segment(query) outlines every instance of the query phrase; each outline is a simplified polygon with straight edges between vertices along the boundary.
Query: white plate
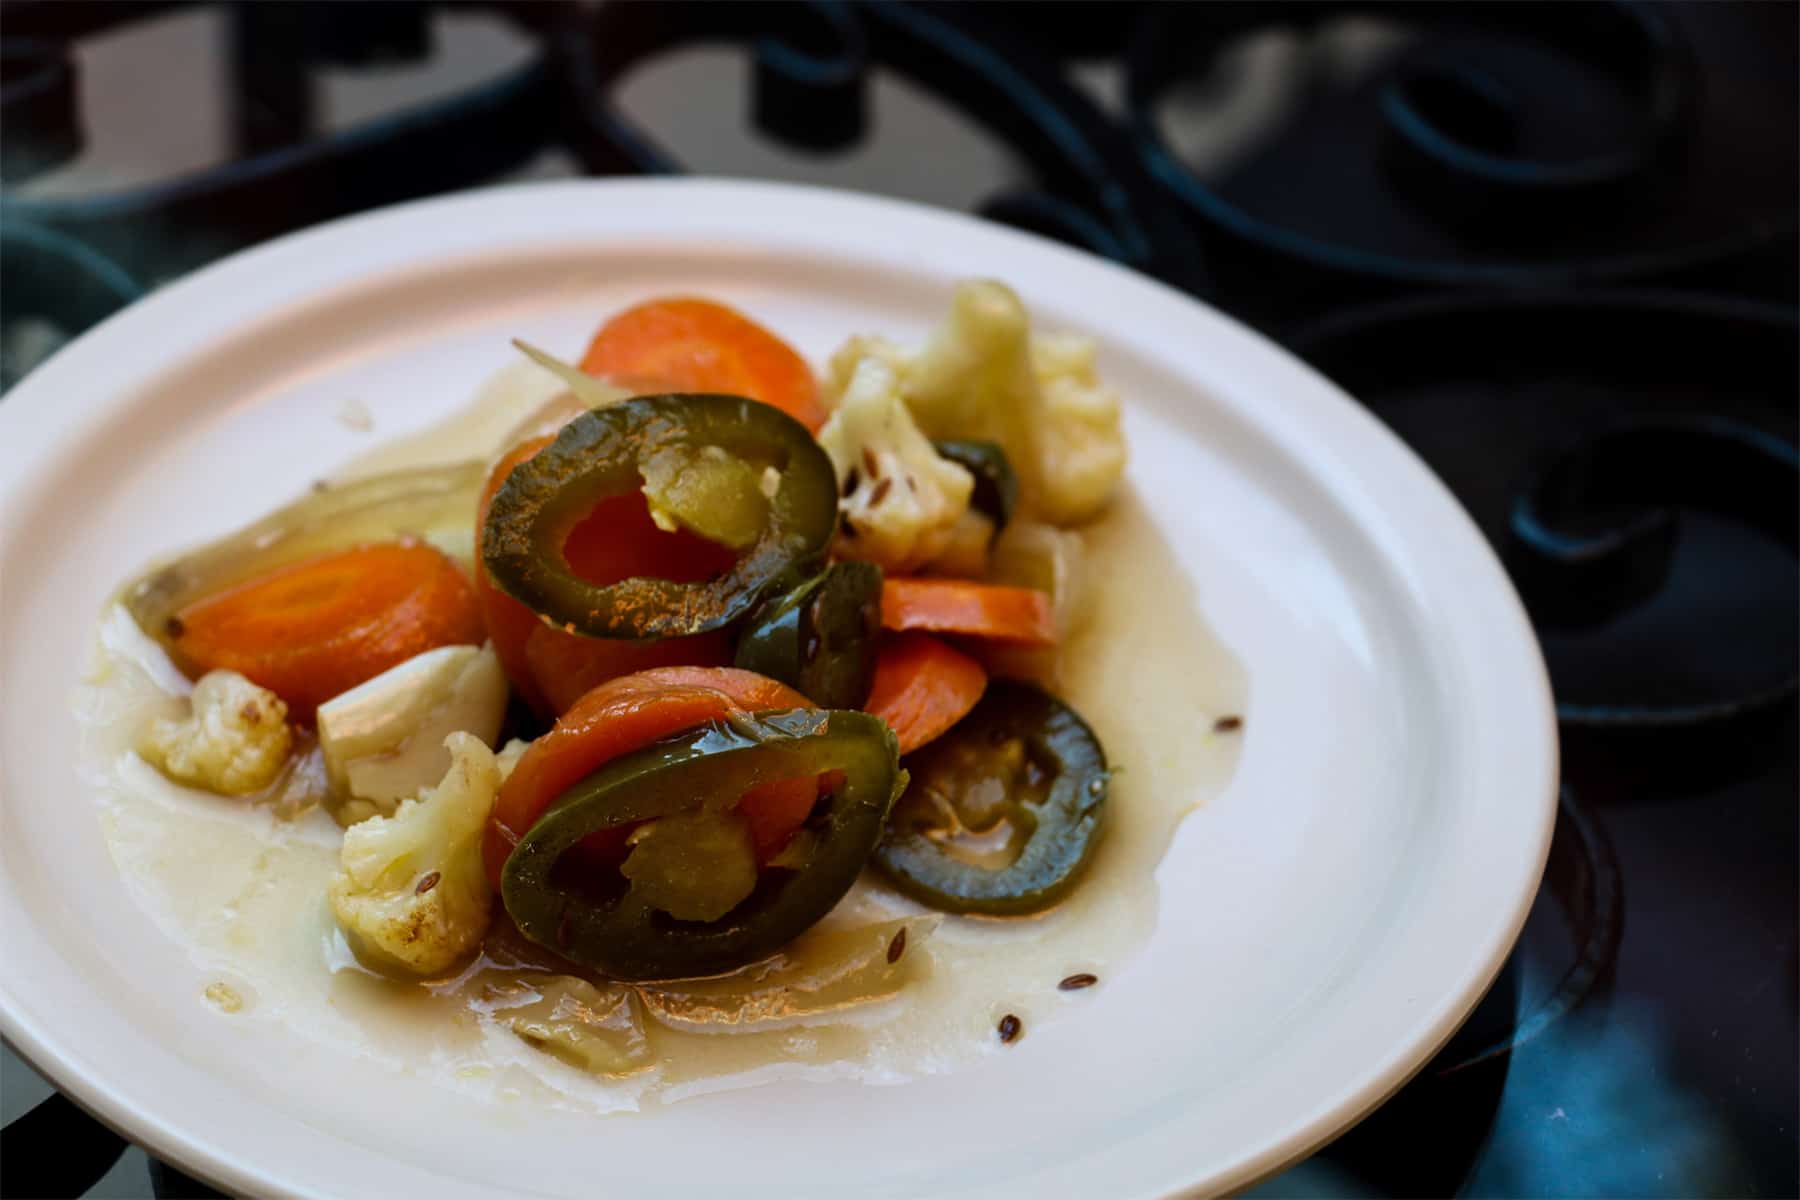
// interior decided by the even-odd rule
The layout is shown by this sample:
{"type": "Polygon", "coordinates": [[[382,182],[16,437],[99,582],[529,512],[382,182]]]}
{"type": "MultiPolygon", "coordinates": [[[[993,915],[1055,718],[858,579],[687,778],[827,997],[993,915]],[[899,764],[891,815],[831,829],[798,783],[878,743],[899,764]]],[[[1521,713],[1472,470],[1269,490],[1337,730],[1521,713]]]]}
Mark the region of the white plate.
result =
{"type": "Polygon", "coordinates": [[[74,1098],[153,1151],[241,1193],[322,1196],[626,1195],[1119,1197],[1236,1189],[1304,1154],[1371,1109],[1425,1062],[1475,1004],[1510,948],[1539,879],[1553,818],[1554,722],[1540,656],[1513,591],[1473,525],[1414,455],[1336,388],[1258,336],[1190,299],[1093,257],[954,214],[827,191],[706,180],[543,184],[436,199],[335,223],[234,257],[163,289],[70,345],[0,401],[0,907],[5,938],[0,1031],[74,1098]],[[974,273],[1010,280],[1043,324],[1097,335],[1106,376],[1128,396],[1133,473],[1211,623],[1249,670],[1250,702],[1242,763],[1227,793],[1188,819],[1158,874],[1162,917],[1145,951],[1067,1019],[958,1072],[899,1086],[787,1082],[614,1119],[472,1108],[420,1081],[320,1051],[281,1031],[244,1035],[196,1002],[190,969],[126,894],[78,781],[70,700],[102,600],[146,556],[239,525],[370,443],[335,417],[345,399],[362,400],[384,436],[420,426],[464,401],[510,335],[578,347],[599,315],[650,292],[701,291],[739,304],[819,357],[853,329],[921,336],[943,310],[952,281],[974,273]]]}

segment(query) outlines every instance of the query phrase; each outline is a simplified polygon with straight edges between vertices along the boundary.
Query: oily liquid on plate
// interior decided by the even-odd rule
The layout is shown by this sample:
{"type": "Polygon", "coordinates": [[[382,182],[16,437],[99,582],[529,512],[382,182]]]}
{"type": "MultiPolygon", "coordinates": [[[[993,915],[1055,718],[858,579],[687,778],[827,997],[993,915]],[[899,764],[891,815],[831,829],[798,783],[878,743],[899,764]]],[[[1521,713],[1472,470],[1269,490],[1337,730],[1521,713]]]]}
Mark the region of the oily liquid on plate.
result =
{"type": "MultiPolygon", "coordinates": [[[[1041,917],[1006,921],[938,917],[866,876],[828,918],[777,958],[726,979],[652,989],[592,984],[559,975],[500,921],[483,955],[455,978],[427,986],[393,983],[360,969],[336,932],[325,898],[341,832],[321,810],[289,822],[262,808],[173,786],[129,751],[137,731],[187,686],[120,609],[102,623],[95,668],[77,703],[84,730],[84,773],[98,788],[107,843],[136,898],[211,977],[206,999],[225,1020],[267,1020],[487,1097],[532,1097],[607,1112],[785,1077],[847,1077],[887,1083],[942,1070],[997,1047],[1000,1018],[1015,1015],[1025,1035],[1071,1004],[1096,1002],[1107,980],[1147,938],[1157,917],[1154,872],[1182,817],[1221,789],[1234,769],[1240,734],[1213,731],[1216,718],[1242,714],[1247,685],[1239,663],[1209,632],[1183,579],[1167,571],[1168,551],[1142,500],[1127,486],[1104,518],[1086,530],[1087,571],[1099,592],[1090,621],[1061,652],[1059,691],[1094,727],[1114,768],[1106,834],[1085,879],[1066,903],[1041,917]],[[1056,984],[1078,972],[1097,975],[1101,987],[1070,994],[1056,984]]],[[[354,463],[339,478],[490,455],[505,435],[560,390],[554,378],[527,363],[501,370],[467,411],[431,430],[383,445],[354,463]]]]}

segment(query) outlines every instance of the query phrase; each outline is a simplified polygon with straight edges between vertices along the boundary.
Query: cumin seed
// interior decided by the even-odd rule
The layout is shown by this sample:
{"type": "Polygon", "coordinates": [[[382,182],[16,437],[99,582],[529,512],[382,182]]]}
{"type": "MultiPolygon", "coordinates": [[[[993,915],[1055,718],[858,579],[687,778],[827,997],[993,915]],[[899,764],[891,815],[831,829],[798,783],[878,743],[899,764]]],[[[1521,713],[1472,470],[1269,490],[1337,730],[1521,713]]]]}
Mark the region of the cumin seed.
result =
{"type": "Polygon", "coordinates": [[[1003,1044],[1009,1044],[1016,1040],[1022,1031],[1022,1023],[1016,1015],[1008,1013],[999,1020],[997,1028],[999,1039],[1003,1044]]]}
{"type": "Polygon", "coordinates": [[[1098,982],[1097,976],[1091,973],[1084,972],[1069,975],[1059,982],[1058,989],[1065,991],[1074,991],[1084,989],[1092,986],[1098,982]]]}
{"type": "Polygon", "coordinates": [[[1243,717],[1235,715],[1219,717],[1215,722],[1213,727],[1215,732],[1224,733],[1237,731],[1243,727],[1243,717]]]}
{"type": "Polygon", "coordinates": [[[902,926],[891,939],[886,952],[886,959],[889,964],[894,964],[900,959],[904,952],[906,947],[907,932],[906,927],[902,926]]]}
{"type": "Polygon", "coordinates": [[[439,872],[433,871],[422,878],[415,889],[415,895],[423,895],[435,888],[440,881],[441,876],[439,872]]]}

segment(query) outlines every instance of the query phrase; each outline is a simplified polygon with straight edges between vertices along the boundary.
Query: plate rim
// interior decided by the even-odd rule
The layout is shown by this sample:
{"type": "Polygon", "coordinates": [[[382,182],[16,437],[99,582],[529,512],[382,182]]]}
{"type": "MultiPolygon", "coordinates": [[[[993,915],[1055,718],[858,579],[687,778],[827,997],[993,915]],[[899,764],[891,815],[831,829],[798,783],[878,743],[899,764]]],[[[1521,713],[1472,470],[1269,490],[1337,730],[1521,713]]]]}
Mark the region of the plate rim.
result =
{"type": "MultiPolygon", "coordinates": [[[[1488,931],[1482,967],[1439,1001],[1437,1016],[1405,1045],[1388,1048],[1384,1068],[1326,1108],[1297,1114],[1285,1135],[1223,1168],[1197,1165],[1166,1194],[1242,1189],[1302,1159],[1361,1119],[1414,1077],[1452,1037],[1494,981],[1517,939],[1541,880],[1554,827],[1559,751],[1547,671],[1525,610],[1487,541],[1444,484],[1402,440],[1335,384],[1266,336],[1196,298],[1127,268],[1057,242],[951,210],[840,189],[754,180],[686,176],[678,179],[591,179],[507,184],[415,200],[329,221],[238,251],[162,287],[77,337],[19,382],[0,405],[0,501],[27,492],[33,474],[25,451],[35,434],[76,442],[102,414],[103,402],[57,411],[54,383],[115,341],[237,278],[248,277],[274,260],[458,209],[556,199],[570,192],[628,197],[653,205],[659,193],[702,195],[724,212],[799,200],[839,208],[874,225],[888,219],[1019,244],[1032,255],[1069,259],[1117,284],[1160,292],[1166,302],[1199,310],[1299,373],[1370,446],[1384,446],[1391,464],[1397,457],[1412,489],[1435,494],[1435,506],[1490,577],[1481,583],[1510,620],[1496,635],[1529,650],[1525,683],[1532,709],[1518,724],[1537,727],[1538,822],[1527,832],[1526,873],[1517,883],[1511,910],[1488,931]]],[[[192,1174],[248,1192],[294,1190],[283,1178],[133,1107],[108,1088],[101,1072],[83,1073],[62,1037],[24,1021],[11,972],[0,974],[0,1037],[77,1105],[110,1128],[192,1174]]],[[[428,249],[424,247],[372,269],[349,263],[314,289],[316,294],[356,287],[395,269],[419,268],[428,249]]],[[[222,323],[212,341],[282,314],[253,305],[222,323]]],[[[13,541],[10,503],[0,502],[0,565],[13,541]]],[[[10,886],[0,897],[0,904],[14,908],[10,886]]],[[[693,241],[695,232],[683,229],[672,240],[693,241]]],[[[190,351],[176,351],[168,360],[172,366],[190,351]]],[[[753,237],[747,218],[739,231],[753,237]]],[[[581,236],[565,229],[564,241],[581,236]]]]}

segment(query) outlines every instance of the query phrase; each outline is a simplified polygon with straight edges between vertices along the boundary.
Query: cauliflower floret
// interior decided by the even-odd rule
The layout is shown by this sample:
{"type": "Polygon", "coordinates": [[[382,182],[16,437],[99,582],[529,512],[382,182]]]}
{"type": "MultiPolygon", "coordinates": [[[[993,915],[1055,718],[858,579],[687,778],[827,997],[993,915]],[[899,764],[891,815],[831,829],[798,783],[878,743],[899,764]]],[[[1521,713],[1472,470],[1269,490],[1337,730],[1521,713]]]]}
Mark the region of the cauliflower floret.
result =
{"type": "Polygon", "coordinates": [[[496,756],[497,765],[500,773],[500,781],[504,783],[525,753],[530,747],[531,743],[518,738],[512,738],[500,749],[496,756]]]}
{"type": "Polygon", "coordinates": [[[912,353],[882,338],[854,337],[832,357],[828,381],[834,390],[844,394],[863,362],[878,361],[899,375],[901,396],[923,434],[934,440],[971,439],[999,442],[1021,480],[1023,511],[1059,525],[1075,524],[1093,517],[1106,505],[1123,471],[1125,456],[1118,395],[1099,381],[1095,369],[1096,348],[1090,339],[1069,335],[1033,335],[1026,310],[1015,293],[996,281],[969,281],[958,287],[949,316],[923,349],[912,353]]]}
{"type": "Polygon", "coordinates": [[[1097,347],[1093,340],[1077,334],[1036,335],[1031,342],[1031,359],[1042,402],[1037,444],[1040,481],[1038,508],[1046,519],[1058,525],[1075,524],[1096,515],[1109,501],[1126,464],[1126,452],[1121,425],[1121,403],[1117,392],[1101,383],[1096,370],[1097,347]]]}
{"type": "Polygon", "coordinates": [[[888,364],[874,357],[860,363],[818,439],[834,464],[843,500],[840,508],[846,525],[836,548],[839,555],[876,562],[889,571],[902,572],[916,569],[943,553],[960,518],[967,509],[975,480],[965,468],[939,455],[914,422],[898,392],[898,377],[888,364]]]}
{"type": "Polygon", "coordinates": [[[172,781],[236,797],[256,792],[270,785],[278,776],[292,748],[292,733],[286,721],[287,707],[278,697],[235,672],[217,669],[203,676],[192,691],[190,716],[180,719],[159,718],[148,727],[138,744],[138,754],[172,781]]]}
{"type": "Polygon", "coordinates": [[[996,535],[996,523],[991,517],[972,507],[962,515],[952,530],[944,550],[927,566],[928,573],[956,578],[979,579],[988,573],[992,548],[996,535]]]}
{"type": "Polygon", "coordinates": [[[375,970],[411,976],[435,976],[448,971],[477,949],[490,918],[490,893],[481,859],[481,836],[501,782],[501,769],[493,752],[475,735],[458,731],[444,740],[451,756],[451,766],[437,786],[401,803],[392,816],[371,816],[345,831],[340,858],[341,868],[328,889],[332,909],[358,959],[375,970]]]}
{"type": "Polygon", "coordinates": [[[492,744],[500,731],[507,699],[507,681],[492,646],[455,645],[424,652],[325,702],[317,710],[316,729],[333,794],[332,812],[342,826],[349,826],[374,814],[391,815],[399,803],[442,777],[450,761],[444,741],[449,732],[464,731],[492,744]]]}

